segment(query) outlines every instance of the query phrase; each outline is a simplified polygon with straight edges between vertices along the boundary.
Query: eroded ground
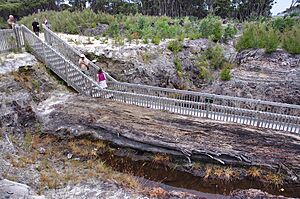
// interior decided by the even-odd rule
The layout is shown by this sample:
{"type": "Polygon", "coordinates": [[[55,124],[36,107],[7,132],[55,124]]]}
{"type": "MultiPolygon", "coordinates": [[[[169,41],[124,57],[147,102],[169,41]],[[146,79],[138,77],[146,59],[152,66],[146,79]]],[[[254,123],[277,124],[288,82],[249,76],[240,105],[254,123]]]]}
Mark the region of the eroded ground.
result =
{"type": "MultiPolygon", "coordinates": [[[[1,131],[0,178],[28,184],[38,193],[42,193],[49,197],[54,194],[63,197],[66,192],[87,198],[85,190],[90,190],[86,193],[99,193],[99,197],[109,193],[114,198],[126,196],[130,198],[157,197],[198,198],[203,196],[183,195],[183,192],[170,193],[160,189],[145,190],[143,185],[129,174],[136,174],[142,177],[147,173],[141,168],[162,168],[166,172],[159,172],[160,177],[166,178],[161,182],[176,181],[171,176],[189,174],[185,179],[187,185],[196,176],[202,180],[196,183],[207,184],[220,181],[226,184],[225,188],[232,187],[233,183],[240,184],[240,188],[263,188],[263,186],[256,187],[247,182],[249,187],[241,186],[243,180],[250,180],[254,183],[266,184],[272,193],[298,197],[299,191],[300,139],[298,135],[286,134],[282,132],[211,121],[199,118],[187,117],[149,109],[132,106],[101,99],[92,99],[78,95],[61,84],[41,64],[30,67],[24,67],[13,73],[1,75],[0,80],[0,94],[1,98],[0,127],[1,131]],[[144,162],[139,166],[143,172],[134,172],[140,161],[144,162]],[[109,155],[121,157],[120,159],[109,159],[109,155]],[[136,163],[128,162],[137,158],[136,163]],[[124,174],[114,171],[114,169],[126,173],[124,174]],[[183,173],[172,173],[172,170],[178,172],[183,173]]],[[[236,192],[230,193],[234,190],[228,190],[223,193],[235,197],[236,192]]]]}

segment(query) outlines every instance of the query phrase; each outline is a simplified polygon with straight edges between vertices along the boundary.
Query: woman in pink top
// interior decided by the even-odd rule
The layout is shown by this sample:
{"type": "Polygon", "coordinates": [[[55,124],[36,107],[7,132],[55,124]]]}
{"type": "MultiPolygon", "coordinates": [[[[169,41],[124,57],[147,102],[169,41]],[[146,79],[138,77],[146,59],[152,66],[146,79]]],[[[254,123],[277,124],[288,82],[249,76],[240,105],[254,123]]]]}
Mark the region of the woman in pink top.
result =
{"type": "Polygon", "coordinates": [[[106,78],[105,74],[102,69],[99,69],[97,76],[97,79],[100,85],[100,87],[104,89],[105,88],[107,88],[106,78]]]}

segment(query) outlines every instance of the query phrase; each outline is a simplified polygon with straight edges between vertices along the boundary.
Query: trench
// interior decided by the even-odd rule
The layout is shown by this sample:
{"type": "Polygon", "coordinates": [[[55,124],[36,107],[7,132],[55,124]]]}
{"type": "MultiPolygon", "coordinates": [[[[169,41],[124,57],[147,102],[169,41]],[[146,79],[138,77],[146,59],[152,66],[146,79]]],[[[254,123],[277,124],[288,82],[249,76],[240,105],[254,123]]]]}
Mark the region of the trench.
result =
{"type": "Polygon", "coordinates": [[[113,169],[122,173],[126,173],[138,177],[142,178],[145,183],[148,180],[156,182],[163,185],[166,185],[177,188],[195,191],[203,197],[204,195],[208,198],[227,198],[235,190],[254,189],[258,189],[273,195],[279,195],[289,197],[300,197],[300,184],[285,184],[281,186],[265,183],[258,179],[243,178],[228,180],[213,178],[215,179],[205,179],[200,176],[196,176],[179,166],[171,168],[170,166],[162,162],[155,162],[150,158],[148,153],[139,152],[122,148],[117,148],[113,153],[105,152],[98,157],[113,169]],[[285,191],[281,191],[282,187],[285,191]]]}

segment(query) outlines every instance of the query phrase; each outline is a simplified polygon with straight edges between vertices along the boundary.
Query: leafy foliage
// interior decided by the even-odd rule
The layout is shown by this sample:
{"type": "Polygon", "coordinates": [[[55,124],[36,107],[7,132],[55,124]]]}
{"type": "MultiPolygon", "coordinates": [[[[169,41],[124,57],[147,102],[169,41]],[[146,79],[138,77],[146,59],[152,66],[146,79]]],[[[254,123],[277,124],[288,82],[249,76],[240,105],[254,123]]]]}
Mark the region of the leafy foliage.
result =
{"type": "Polygon", "coordinates": [[[220,44],[218,44],[213,47],[209,47],[206,51],[205,54],[207,59],[210,60],[210,63],[212,67],[216,69],[221,68],[225,61],[224,55],[223,48],[220,44]]]}
{"type": "Polygon", "coordinates": [[[228,24],[224,30],[223,39],[226,41],[231,38],[232,38],[236,35],[238,31],[237,29],[234,25],[230,24],[228,24]]]}
{"type": "Polygon", "coordinates": [[[177,40],[172,40],[174,41],[169,42],[168,47],[168,49],[175,53],[176,54],[181,51],[183,47],[182,43],[177,40]]]}
{"type": "Polygon", "coordinates": [[[209,15],[200,22],[199,29],[202,34],[202,36],[206,38],[210,38],[214,41],[218,41],[222,38],[223,32],[222,26],[220,18],[212,15],[209,15]]]}
{"type": "MultiPolygon", "coordinates": [[[[43,21],[45,16],[47,16],[53,30],[57,32],[62,32],[76,34],[80,33],[83,29],[90,28],[94,28],[98,23],[103,24],[108,24],[109,26],[107,31],[102,36],[108,36],[114,38],[124,37],[129,41],[141,39],[145,43],[151,42],[158,45],[163,39],[177,39],[178,41],[182,41],[186,38],[194,39],[198,39],[202,37],[207,38],[211,38],[215,40],[220,40],[223,36],[224,29],[221,24],[220,17],[210,16],[201,20],[186,17],[179,19],[177,18],[145,16],[139,14],[126,16],[121,14],[116,15],[112,15],[104,13],[96,13],[89,9],[84,9],[86,10],[72,12],[67,10],[59,12],[49,11],[24,17],[21,22],[31,29],[31,24],[34,18],[38,18],[40,22],[43,21]]],[[[227,35],[224,37],[232,37],[235,32],[227,30],[227,35]]]]}
{"type": "Polygon", "coordinates": [[[282,47],[290,53],[295,54],[300,53],[300,28],[297,22],[297,19],[289,17],[283,18],[279,17],[272,20],[267,20],[260,22],[252,22],[244,24],[244,28],[243,35],[239,39],[236,46],[237,50],[241,51],[245,49],[256,48],[264,48],[267,53],[271,53],[277,50],[278,47],[282,47]]]}
{"type": "Polygon", "coordinates": [[[283,48],[288,52],[292,54],[300,54],[300,26],[298,25],[299,26],[295,27],[291,30],[289,30],[284,33],[283,40],[283,48]]]}
{"type": "Polygon", "coordinates": [[[269,53],[276,51],[276,50],[279,46],[280,42],[280,36],[279,32],[275,30],[272,26],[269,26],[265,23],[253,22],[245,25],[243,34],[241,38],[239,40],[236,46],[237,50],[241,51],[245,49],[256,48],[262,48],[266,49],[266,52],[269,53]]]}
{"type": "Polygon", "coordinates": [[[220,79],[223,81],[229,81],[231,79],[231,75],[230,73],[231,69],[231,65],[229,64],[228,64],[221,70],[220,75],[220,79]]]}

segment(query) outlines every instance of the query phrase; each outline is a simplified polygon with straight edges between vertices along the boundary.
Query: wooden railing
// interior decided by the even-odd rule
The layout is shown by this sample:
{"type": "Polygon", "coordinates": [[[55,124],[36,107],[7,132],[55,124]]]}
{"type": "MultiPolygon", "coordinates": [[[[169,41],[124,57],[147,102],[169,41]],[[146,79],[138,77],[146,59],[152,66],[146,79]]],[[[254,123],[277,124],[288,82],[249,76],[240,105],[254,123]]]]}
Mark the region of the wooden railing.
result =
{"type": "Polygon", "coordinates": [[[0,52],[15,50],[19,49],[24,46],[24,41],[22,33],[22,27],[17,25],[12,29],[0,29],[0,52]]]}
{"type": "Polygon", "coordinates": [[[169,111],[174,113],[199,117],[222,121],[254,126],[264,128],[280,130],[300,134],[300,105],[294,105],[264,101],[203,93],[164,88],[119,82],[113,79],[108,82],[108,89],[102,89],[93,78],[84,74],[76,64],[77,60],[68,59],[78,52],[70,52],[73,48],[66,43],[62,44],[57,36],[53,36],[53,32],[47,36],[46,43],[39,38],[26,27],[22,25],[22,30],[26,44],[30,46],[33,54],[42,61],[53,71],[72,87],[80,93],[93,97],[108,98],[115,101],[141,106],[153,109],[169,111]]]}

